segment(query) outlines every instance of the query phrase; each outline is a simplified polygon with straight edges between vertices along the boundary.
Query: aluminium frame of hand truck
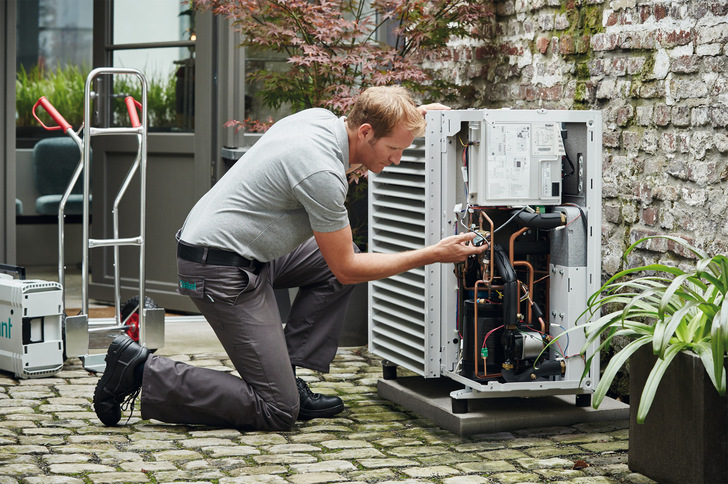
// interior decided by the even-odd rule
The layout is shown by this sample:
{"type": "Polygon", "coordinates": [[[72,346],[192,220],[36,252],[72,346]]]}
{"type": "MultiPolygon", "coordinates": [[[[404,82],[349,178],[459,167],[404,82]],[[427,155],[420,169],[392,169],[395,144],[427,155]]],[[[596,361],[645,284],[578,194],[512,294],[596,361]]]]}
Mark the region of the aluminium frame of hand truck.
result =
{"type": "Polygon", "coordinates": [[[89,333],[122,331],[132,329],[130,318],[136,314],[138,318],[138,343],[153,349],[164,346],[164,308],[146,307],[145,286],[146,201],[147,135],[148,130],[147,99],[148,82],[139,70],[128,68],[98,68],[91,71],[87,77],[84,92],[84,112],[83,139],[79,137],[72,127],[45,97],[41,97],[33,108],[33,115],[46,130],[61,130],[74,140],[81,153],[81,157],[59,205],[58,214],[58,231],[59,253],[58,275],[59,283],[64,287],[63,304],[65,313],[65,281],[64,232],[65,206],[78,179],[83,173],[83,206],[82,295],[82,306],[80,314],[66,317],[64,332],[65,353],[67,357],[78,356],[83,361],[85,370],[102,373],[105,368],[105,354],[89,354],[89,333]],[[136,158],[122,183],[113,205],[113,239],[90,239],[90,151],[92,137],[105,135],[136,135],[138,146],[136,158]],[[128,95],[125,101],[132,127],[113,127],[101,128],[92,126],[92,101],[99,96],[92,89],[95,78],[104,75],[135,75],[141,83],[142,93],[141,104],[128,95]],[[112,323],[105,319],[89,319],[89,249],[97,247],[114,247],[114,275],[115,317],[112,323]],[[139,265],[138,306],[122,320],[120,304],[120,263],[119,250],[121,246],[139,246],[139,265]],[[139,175],[140,189],[139,236],[119,238],[119,205],[137,171],[139,175]],[[58,126],[46,126],[35,114],[40,104],[58,126]],[[142,116],[138,115],[137,108],[141,108],[142,116]]]}

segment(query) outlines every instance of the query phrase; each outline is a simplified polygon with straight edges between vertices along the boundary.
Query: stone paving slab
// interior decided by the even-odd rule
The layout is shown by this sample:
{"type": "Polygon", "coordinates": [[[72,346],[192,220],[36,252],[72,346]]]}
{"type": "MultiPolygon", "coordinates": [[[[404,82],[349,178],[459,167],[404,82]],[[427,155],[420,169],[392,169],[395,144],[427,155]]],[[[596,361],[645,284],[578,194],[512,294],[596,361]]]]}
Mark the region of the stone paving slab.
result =
{"type": "MultiPolygon", "coordinates": [[[[546,420],[541,427],[460,437],[377,395],[376,384],[381,374],[381,363],[361,348],[341,348],[329,376],[298,370],[315,391],[341,395],[348,408],[337,418],[300,422],[289,432],[240,432],[236,430],[167,424],[141,420],[137,409],[126,424],[111,429],[100,425],[92,408],[92,393],[98,377],[83,370],[78,359],[70,359],[62,371],[50,378],[17,381],[6,373],[0,373],[0,484],[68,483],[73,484],[185,482],[219,484],[256,483],[292,483],[296,484],[393,482],[451,484],[538,482],[582,483],[651,483],[648,479],[627,468],[628,420],[617,420],[555,426],[546,420]]],[[[232,372],[227,356],[221,351],[179,355],[179,359],[232,372]]]]}

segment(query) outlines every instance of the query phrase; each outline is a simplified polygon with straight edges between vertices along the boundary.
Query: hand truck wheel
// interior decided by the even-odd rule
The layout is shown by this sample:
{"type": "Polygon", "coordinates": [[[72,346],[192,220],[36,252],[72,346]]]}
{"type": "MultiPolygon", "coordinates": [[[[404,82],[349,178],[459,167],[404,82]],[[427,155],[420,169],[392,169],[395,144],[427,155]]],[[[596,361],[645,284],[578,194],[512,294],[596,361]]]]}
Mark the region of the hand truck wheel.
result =
{"type": "MultiPolygon", "coordinates": [[[[126,331],[127,335],[137,342],[139,341],[139,296],[133,296],[123,305],[120,311],[121,321],[126,321],[127,330],[126,331]]],[[[156,309],[158,306],[153,299],[145,296],[144,309],[156,309]]]]}

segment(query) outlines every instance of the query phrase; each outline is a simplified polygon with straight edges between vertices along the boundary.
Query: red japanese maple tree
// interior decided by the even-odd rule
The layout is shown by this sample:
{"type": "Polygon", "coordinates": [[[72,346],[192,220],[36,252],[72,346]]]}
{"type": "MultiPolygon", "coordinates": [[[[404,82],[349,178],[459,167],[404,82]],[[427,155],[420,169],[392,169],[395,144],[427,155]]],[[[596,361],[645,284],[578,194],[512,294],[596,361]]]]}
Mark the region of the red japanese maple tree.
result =
{"type": "Polygon", "coordinates": [[[479,0],[374,0],[361,2],[354,0],[193,0],[194,9],[208,10],[231,19],[234,27],[242,33],[244,46],[262,47],[285,55],[290,68],[285,71],[259,70],[248,74],[250,79],[263,82],[261,95],[265,104],[275,109],[287,103],[293,111],[313,107],[325,107],[340,114],[346,111],[359,91],[371,85],[402,84],[425,98],[445,101],[458,90],[451,79],[438,78],[431,69],[424,67],[425,62],[431,65],[449,57],[448,40],[460,36],[478,36],[479,22],[492,14],[492,2],[479,0]]]}

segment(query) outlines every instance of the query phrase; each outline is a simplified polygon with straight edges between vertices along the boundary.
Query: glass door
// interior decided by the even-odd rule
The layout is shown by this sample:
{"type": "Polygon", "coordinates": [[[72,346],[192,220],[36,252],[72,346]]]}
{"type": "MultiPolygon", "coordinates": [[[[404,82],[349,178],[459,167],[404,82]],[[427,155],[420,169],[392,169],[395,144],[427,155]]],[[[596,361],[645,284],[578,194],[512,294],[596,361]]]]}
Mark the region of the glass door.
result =
{"type": "MultiPolygon", "coordinates": [[[[217,19],[210,15],[196,15],[178,0],[125,0],[94,3],[94,67],[126,67],[140,70],[148,80],[147,105],[150,131],[147,139],[146,248],[145,291],[160,307],[180,311],[196,311],[188,299],[177,295],[175,235],[192,206],[211,186],[220,149],[219,128],[222,124],[217,111],[217,19]]],[[[121,184],[136,156],[137,142],[132,136],[100,136],[93,139],[92,184],[92,238],[113,238],[112,208],[121,184]]],[[[128,123],[123,100],[128,94],[141,101],[140,86],[123,75],[112,78],[102,77],[95,89],[100,93],[93,110],[99,126],[113,126],[128,123]]],[[[93,299],[114,301],[113,282],[114,277],[113,248],[91,249],[91,279],[89,294],[93,299]]],[[[120,237],[139,235],[140,195],[137,176],[127,191],[119,207],[120,237]]],[[[139,248],[121,247],[122,303],[137,291],[139,274],[139,248]]]]}

